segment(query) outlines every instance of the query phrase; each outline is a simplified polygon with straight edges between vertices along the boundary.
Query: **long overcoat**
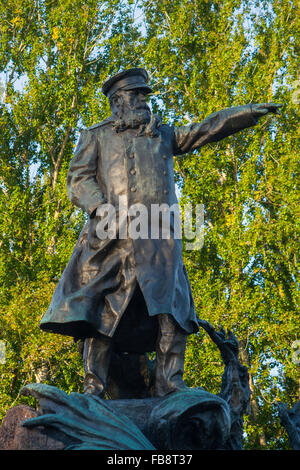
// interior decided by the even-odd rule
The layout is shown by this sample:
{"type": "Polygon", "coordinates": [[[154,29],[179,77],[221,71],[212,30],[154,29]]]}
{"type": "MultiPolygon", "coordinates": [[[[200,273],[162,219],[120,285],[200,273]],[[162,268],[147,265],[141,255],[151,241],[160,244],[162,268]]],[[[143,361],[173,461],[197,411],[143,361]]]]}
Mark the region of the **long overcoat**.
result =
{"type": "Polygon", "coordinates": [[[80,338],[89,337],[98,333],[113,337],[127,315],[129,321],[123,343],[122,350],[153,350],[153,341],[147,341],[147,328],[143,329],[149,319],[149,326],[156,315],[162,313],[170,314],[179,326],[188,334],[198,331],[197,318],[187,273],[182,258],[182,240],[174,238],[174,221],[171,217],[171,235],[169,239],[148,239],[116,238],[99,239],[96,230],[99,216],[91,217],[97,208],[107,202],[117,208],[121,197],[126,198],[129,207],[135,204],[142,204],[151,212],[151,204],[167,204],[171,206],[177,203],[174,179],[173,156],[185,154],[208,143],[217,141],[240,130],[257,124],[249,105],[222,110],[212,114],[202,122],[179,127],[160,125],[157,136],[138,135],[134,129],[116,132],[111,118],[82,132],[67,176],[67,189],[71,201],[88,213],[89,219],[81,233],[70,260],[56,288],[51,303],[40,324],[41,329],[80,338]],[[137,302],[133,312],[126,313],[138,285],[144,302],[137,302]],[[137,346],[137,334],[141,340],[137,346]]]}

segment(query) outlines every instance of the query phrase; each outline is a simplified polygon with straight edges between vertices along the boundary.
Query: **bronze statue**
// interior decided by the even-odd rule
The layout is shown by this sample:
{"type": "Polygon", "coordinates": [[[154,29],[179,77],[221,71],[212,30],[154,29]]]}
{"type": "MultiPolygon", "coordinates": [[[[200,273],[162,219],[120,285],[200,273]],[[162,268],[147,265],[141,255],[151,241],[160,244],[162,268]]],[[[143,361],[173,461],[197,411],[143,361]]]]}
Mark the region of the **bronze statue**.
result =
{"type": "Polygon", "coordinates": [[[74,204],[86,211],[89,219],[81,233],[70,260],[55,291],[51,304],[40,324],[42,329],[84,340],[85,392],[103,396],[106,387],[108,368],[112,350],[139,353],[156,351],[155,396],[162,396],[186,387],[182,378],[184,366],[184,357],[187,335],[198,331],[198,322],[186,270],[182,258],[181,240],[174,237],[174,219],[170,219],[170,238],[164,239],[119,237],[121,225],[117,225],[117,237],[102,239],[97,236],[97,225],[102,220],[97,209],[107,203],[112,204],[118,212],[118,199],[125,196],[129,207],[135,204],[142,204],[151,212],[151,205],[166,203],[169,207],[176,203],[173,164],[173,156],[185,154],[201,147],[205,144],[218,141],[243,129],[256,125],[260,117],[270,112],[277,114],[280,106],[274,103],[250,104],[213,113],[201,122],[178,127],[163,124],[157,116],[152,115],[146,97],[152,91],[148,84],[148,75],[144,69],[134,68],[117,74],[103,84],[103,93],[108,97],[112,113],[110,118],[83,131],[68,172],[67,185],[69,197],[74,204]]]}

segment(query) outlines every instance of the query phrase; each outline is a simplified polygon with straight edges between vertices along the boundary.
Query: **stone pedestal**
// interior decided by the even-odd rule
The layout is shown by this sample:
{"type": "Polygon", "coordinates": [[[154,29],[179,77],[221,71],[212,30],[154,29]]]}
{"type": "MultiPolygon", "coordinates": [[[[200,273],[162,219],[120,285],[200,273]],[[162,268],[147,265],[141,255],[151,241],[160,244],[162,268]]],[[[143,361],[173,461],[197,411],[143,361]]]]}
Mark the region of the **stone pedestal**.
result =
{"type": "MultiPolygon", "coordinates": [[[[44,384],[29,384],[20,391],[24,394],[35,397],[39,402],[38,412],[23,405],[11,409],[5,417],[0,432],[0,444],[3,449],[45,449],[108,450],[208,450],[212,449],[241,450],[243,446],[243,416],[248,407],[250,396],[248,369],[240,364],[238,358],[238,342],[232,332],[216,331],[208,322],[198,321],[219,348],[225,366],[220,393],[215,395],[200,388],[191,389],[187,387],[163,397],[151,397],[151,380],[142,384],[150,388],[133,387],[129,390],[127,375],[122,374],[122,363],[114,364],[116,372],[111,390],[115,395],[113,400],[107,400],[88,394],[73,393],[69,395],[56,387],[44,384]]],[[[129,369],[136,370],[131,361],[129,369]]],[[[147,375],[151,376],[150,368],[147,375]]],[[[145,362],[144,369],[148,367],[145,362]]]]}
{"type": "Polygon", "coordinates": [[[64,445],[63,443],[53,439],[46,435],[41,433],[39,428],[32,429],[21,426],[24,421],[38,416],[38,412],[32,408],[25,405],[19,405],[10,409],[3,420],[0,429],[0,450],[56,450],[63,449],[64,445]]]}

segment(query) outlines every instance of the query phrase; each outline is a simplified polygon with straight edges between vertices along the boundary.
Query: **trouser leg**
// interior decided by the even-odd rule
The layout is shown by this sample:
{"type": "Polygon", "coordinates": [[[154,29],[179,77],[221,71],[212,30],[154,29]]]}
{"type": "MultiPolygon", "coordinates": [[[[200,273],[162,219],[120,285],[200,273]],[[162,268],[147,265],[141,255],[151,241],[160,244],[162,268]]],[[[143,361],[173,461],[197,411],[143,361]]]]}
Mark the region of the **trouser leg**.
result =
{"type": "Polygon", "coordinates": [[[184,363],[184,359],[187,335],[183,333],[181,329],[174,324],[169,315],[165,314],[158,315],[159,329],[156,348],[156,364],[155,387],[155,396],[163,396],[172,392],[188,388],[183,381],[184,363]]]}
{"type": "Polygon", "coordinates": [[[87,393],[99,396],[103,396],[106,388],[108,370],[111,356],[112,342],[111,338],[105,337],[99,338],[86,338],[84,342],[83,358],[85,374],[84,385],[84,393],[87,393]]]}

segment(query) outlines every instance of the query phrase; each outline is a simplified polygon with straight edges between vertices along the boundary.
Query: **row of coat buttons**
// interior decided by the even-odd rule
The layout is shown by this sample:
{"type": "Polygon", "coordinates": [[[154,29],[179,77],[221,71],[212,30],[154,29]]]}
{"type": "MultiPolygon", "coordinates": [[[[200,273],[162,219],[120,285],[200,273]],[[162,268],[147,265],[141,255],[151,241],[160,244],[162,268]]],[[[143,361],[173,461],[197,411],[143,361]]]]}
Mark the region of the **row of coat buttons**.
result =
{"type": "MultiPolygon", "coordinates": [[[[136,173],[136,172],[135,168],[131,168],[129,171],[129,172],[131,175],[135,175],[136,173]]],[[[136,186],[135,188],[134,186],[130,188],[131,192],[136,192],[136,186]]],[[[132,159],[134,158],[134,154],[132,153],[130,153],[129,156],[130,159],[132,159]]],[[[163,173],[164,176],[166,176],[168,171],[164,170],[163,173]]],[[[165,189],[164,192],[164,194],[168,195],[168,190],[165,189]]],[[[165,156],[163,156],[163,159],[167,159],[167,157],[165,156]]]]}
{"type": "MultiPolygon", "coordinates": [[[[131,168],[129,171],[129,172],[131,175],[135,175],[136,173],[136,172],[135,168],[131,168]]],[[[130,188],[131,192],[136,192],[136,186],[135,188],[134,186],[130,188]]],[[[131,153],[129,156],[129,158],[133,159],[134,158],[134,154],[131,153]]]]}
{"type": "MultiPolygon", "coordinates": [[[[131,193],[132,192],[136,192],[136,186],[135,188],[134,186],[130,188],[131,193]]],[[[168,190],[165,189],[163,192],[165,192],[163,193],[167,195],[168,194],[168,190]]]]}
{"type": "MultiPolygon", "coordinates": [[[[134,153],[129,153],[128,157],[131,159],[133,159],[135,157],[134,153]]],[[[167,158],[167,156],[163,155],[162,159],[163,158],[165,161],[167,158]]]]}
{"type": "MultiPolygon", "coordinates": [[[[135,168],[131,168],[129,171],[129,172],[131,175],[135,175],[136,173],[136,172],[135,168]]],[[[134,157],[134,153],[131,153],[127,156],[131,159],[135,158],[134,157]]],[[[136,192],[136,187],[132,186],[130,189],[131,192],[136,192]]]]}
{"type": "MultiPolygon", "coordinates": [[[[163,172],[164,177],[165,176],[167,175],[167,171],[165,169],[163,172]]],[[[166,195],[167,195],[169,191],[166,189],[164,191],[165,196],[166,195]]],[[[164,155],[163,158],[165,160],[168,158],[164,155]]]]}
{"type": "MultiPolygon", "coordinates": [[[[131,168],[129,171],[129,172],[131,175],[135,175],[136,173],[136,172],[135,168],[131,168]]],[[[167,171],[165,169],[163,172],[164,177],[165,176],[167,175],[167,171]]]]}

